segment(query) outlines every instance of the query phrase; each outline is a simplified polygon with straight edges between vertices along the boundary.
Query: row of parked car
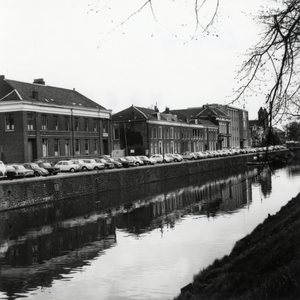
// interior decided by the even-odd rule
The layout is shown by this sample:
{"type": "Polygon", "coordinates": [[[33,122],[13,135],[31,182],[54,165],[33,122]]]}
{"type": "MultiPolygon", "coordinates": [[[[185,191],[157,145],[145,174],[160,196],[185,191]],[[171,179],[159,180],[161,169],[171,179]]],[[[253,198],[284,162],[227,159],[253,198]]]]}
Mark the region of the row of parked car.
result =
{"type": "Polygon", "coordinates": [[[5,164],[0,160],[0,177],[7,177],[10,179],[17,177],[25,177],[42,176],[55,175],[61,172],[72,172],[85,171],[100,170],[118,168],[126,168],[144,165],[154,165],[158,163],[163,163],[180,162],[184,160],[191,160],[230,156],[241,154],[262,152],[269,151],[275,151],[285,149],[287,147],[280,145],[273,146],[258,148],[232,149],[227,149],[211,151],[205,151],[191,152],[187,151],[180,154],[155,154],[149,157],[141,155],[142,156],[127,156],[114,159],[107,155],[102,156],[98,158],[91,158],[71,159],[58,161],[56,164],[52,165],[48,162],[42,161],[33,162],[21,164],[5,164]]]}

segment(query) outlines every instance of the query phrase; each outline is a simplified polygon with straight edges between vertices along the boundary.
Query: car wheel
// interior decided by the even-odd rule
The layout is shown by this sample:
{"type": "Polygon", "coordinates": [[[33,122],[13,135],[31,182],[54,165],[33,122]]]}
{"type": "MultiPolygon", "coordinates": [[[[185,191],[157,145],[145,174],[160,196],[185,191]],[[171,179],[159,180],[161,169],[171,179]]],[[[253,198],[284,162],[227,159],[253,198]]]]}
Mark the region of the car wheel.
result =
{"type": "Polygon", "coordinates": [[[40,175],[40,173],[38,172],[34,172],[34,176],[37,177],[41,176],[40,175]]]}
{"type": "Polygon", "coordinates": [[[84,171],[87,171],[87,167],[83,166],[85,167],[82,167],[83,172],[84,171]]]}
{"type": "Polygon", "coordinates": [[[74,170],[76,169],[72,168],[71,167],[70,172],[74,173],[76,171],[74,170]]]}
{"type": "Polygon", "coordinates": [[[99,168],[97,167],[95,167],[94,170],[99,170],[99,168]]]}

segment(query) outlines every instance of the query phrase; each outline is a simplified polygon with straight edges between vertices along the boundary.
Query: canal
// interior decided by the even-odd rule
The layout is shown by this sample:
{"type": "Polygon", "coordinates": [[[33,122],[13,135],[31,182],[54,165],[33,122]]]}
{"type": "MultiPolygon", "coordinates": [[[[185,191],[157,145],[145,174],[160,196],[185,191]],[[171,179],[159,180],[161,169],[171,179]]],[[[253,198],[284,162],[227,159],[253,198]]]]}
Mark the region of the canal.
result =
{"type": "Polygon", "coordinates": [[[229,254],[236,241],[248,234],[270,214],[274,214],[293,197],[299,193],[300,161],[296,161],[288,166],[272,169],[268,168],[240,167],[212,173],[206,173],[195,176],[154,183],[136,187],[129,190],[121,190],[65,200],[58,202],[15,210],[0,213],[0,299],[18,299],[22,298],[50,300],[81,299],[103,299],[107,300],[130,299],[172,299],[180,292],[180,288],[191,282],[194,275],[217,259],[229,254]]]}

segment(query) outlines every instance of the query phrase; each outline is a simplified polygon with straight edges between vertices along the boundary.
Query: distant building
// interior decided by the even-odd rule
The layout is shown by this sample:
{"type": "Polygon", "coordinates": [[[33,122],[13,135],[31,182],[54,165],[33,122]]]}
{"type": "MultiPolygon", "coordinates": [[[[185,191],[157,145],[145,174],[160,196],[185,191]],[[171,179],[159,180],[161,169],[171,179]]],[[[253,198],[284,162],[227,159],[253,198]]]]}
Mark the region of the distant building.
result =
{"type": "Polygon", "coordinates": [[[268,129],[268,125],[269,119],[267,111],[261,107],[260,108],[258,112],[258,118],[255,120],[249,120],[249,127],[250,143],[252,147],[257,147],[264,146],[266,143],[266,136],[269,131],[268,129]]]}
{"type": "Polygon", "coordinates": [[[0,76],[0,159],[7,163],[16,162],[21,163],[41,159],[52,161],[57,161],[61,159],[85,156],[97,156],[101,154],[110,154],[111,150],[111,110],[108,110],[74,90],[70,90],[46,85],[43,79],[38,79],[31,83],[26,83],[18,81],[6,79],[4,76],[0,76]]]}
{"type": "Polygon", "coordinates": [[[243,109],[233,107],[228,105],[212,104],[207,104],[200,107],[191,108],[183,109],[179,109],[172,110],[172,113],[180,115],[183,115],[187,118],[193,119],[197,119],[199,122],[203,122],[203,120],[209,121],[218,127],[217,139],[215,148],[219,149],[236,148],[243,148],[249,146],[248,119],[248,112],[243,109]]]}
{"type": "Polygon", "coordinates": [[[183,116],[174,114],[167,110],[161,114],[157,108],[153,109],[138,107],[132,106],[113,115],[112,118],[114,156],[131,155],[146,155],[170,153],[181,153],[185,151],[202,151],[208,149],[216,149],[215,147],[217,136],[217,126],[210,122],[203,121],[203,123],[193,119],[187,119],[183,116]]]}
{"type": "MultiPolygon", "coordinates": [[[[229,117],[230,121],[227,124],[228,128],[226,133],[225,131],[224,139],[228,141],[228,148],[244,148],[250,146],[249,129],[249,123],[248,112],[247,110],[228,105],[214,104],[209,104],[208,106],[222,111],[225,115],[229,117]]],[[[221,136],[224,133],[221,131],[221,136]]]]}

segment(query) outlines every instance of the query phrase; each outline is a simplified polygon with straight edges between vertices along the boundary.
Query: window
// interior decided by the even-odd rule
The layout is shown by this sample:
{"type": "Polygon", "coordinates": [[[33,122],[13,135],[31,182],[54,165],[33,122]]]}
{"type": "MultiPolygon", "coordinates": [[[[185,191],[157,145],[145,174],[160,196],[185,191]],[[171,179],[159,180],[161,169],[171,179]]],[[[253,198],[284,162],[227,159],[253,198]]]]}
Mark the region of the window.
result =
{"type": "Polygon", "coordinates": [[[43,130],[47,130],[48,126],[48,120],[47,115],[42,115],[41,125],[41,129],[43,130]]]}
{"type": "Polygon", "coordinates": [[[170,129],[171,140],[172,139],[174,139],[174,130],[172,126],[170,129]]]}
{"type": "Polygon", "coordinates": [[[170,137],[169,128],[166,128],[166,138],[169,139],[170,137]]]}
{"type": "Polygon", "coordinates": [[[56,139],[54,141],[54,156],[60,156],[60,152],[59,141],[60,140],[56,139]]]}
{"type": "Polygon", "coordinates": [[[59,130],[59,121],[58,116],[55,116],[53,117],[54,121],[54,130],[57,130],[55,131],[59,130]]]}
{"type": "Polygon", "coordinates": [[[159,127],[158,130],[158,138],[161,139],[162,139],[162,127],[159,127]]]}
{"type": "Polygon", "coordinates": [[[163,152],[163,146],[162,141],[159,141],[159,154],[162,154],[163,152]]]}
{"type": "Polygon", "coordinates": [[[119,140],[120,138],[120,132],[119,128],[114,128],[114,138],[115,140],[119,140]]]}
{"type": "Polygon", "coordinates": [[[102,123],[103,133],[107,133],[107,124],[106,120],[103,120],[102,123]]]}
{"type": "Polygon", "coordinates": [[[85,155],[88,155],[89,153],[89,140],[85,140],[85,155]]]}
{"type": "Polygon", "coordinates": [[[34,115],[32,114],[27,114],[27,126],[28,130],[34,130],[34,115]]]}
{"type": "Polygon", "coordinates": [[[75,131],[79,131],[79,118],[77,117],[75,117],[74,122],[75,131]]]}
{"type": "Polygon", "coordinates": [[[97,119],[94,119],[93,122],[93,131],[96,132],[97,132],[97,119]]]}
{"type": "Polygon", "coordinates": [[[86,117],[84,120],[84,129],[85,131],[89,131],[89,121],[86,117]]]}
{"type": "Polygon", "coordinates": [[[66,131],[70,131],[70,121],[69,117],[65,117],[65,118],[64,122],[65,120],[64,124],[65,122],[64,126],[66,131]]]}
{"type": "Polygon", "coordinates": [[[156,127],[152,129],[154,130],[153,133],[153,138],[156,139],[157,139],[157,128],[156,127]]]}
{"type": "Polygon", "coordinates": [[[80,154],[80,141],[81,140],[77,139],[75,141],[75,154],[78,155],[80,154]]]}
{"type": "Polygon", "coordinates": [[[70,144],[69,140],[65,140],[65,156],[70,156],[70,144]]]}
{"type": "Polygon", "coordinates": [[[94,140],[94,144],[93,149],[94,154],[98,154],[98,141],[96,140],[94,140]]]}
{"type": "Polygon", "coordinates": [[[6,114],[5,117],[5,127],[6,131],[10,131],[14,130],[14,118],[13,114],[6,114]]]}
{"type": "Polygon", "coordinates": [[[49,149],[48,144],[48,140],[46,139],[42,139],[42,155],[43,157],[47,157],[48,155],[48,149],[49,151],[48,147],[49,149]]]}

